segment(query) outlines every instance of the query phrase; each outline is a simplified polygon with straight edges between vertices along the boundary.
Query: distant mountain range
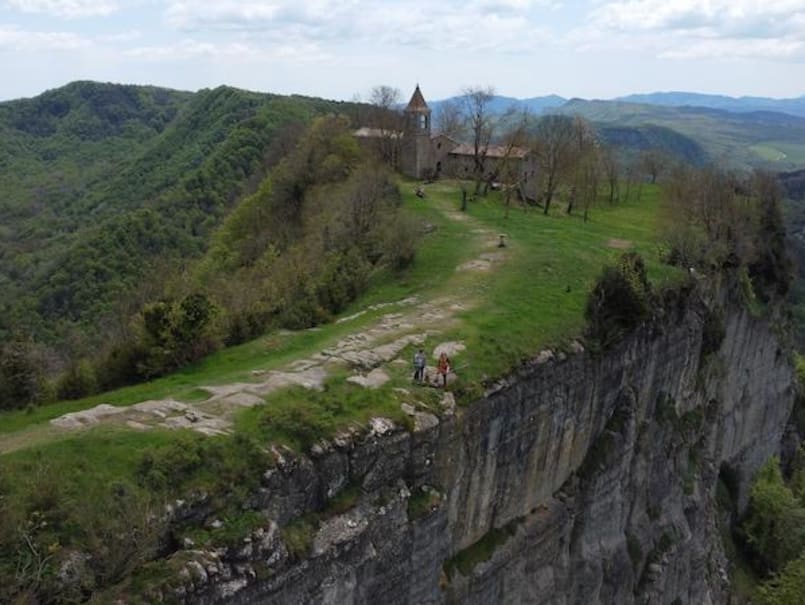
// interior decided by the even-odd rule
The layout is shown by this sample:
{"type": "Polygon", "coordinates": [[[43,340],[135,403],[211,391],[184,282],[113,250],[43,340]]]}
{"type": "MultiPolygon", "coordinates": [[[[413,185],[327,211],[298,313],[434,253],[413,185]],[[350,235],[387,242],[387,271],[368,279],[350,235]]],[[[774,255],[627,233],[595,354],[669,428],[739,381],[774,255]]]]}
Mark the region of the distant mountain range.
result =
{"type": "MultiPolygon", "coordinates": [[[[489,105],[490,110],[496,114],[500,114],[514,108],[520,111],[526,110],[535,114],[539,114],[560,107],[569,100],[557,95],[551,95],[520,99],[512,97],[495,95],[489,105]]],[[[461,95],[442,100],[427,101],[435,116],[437,117],[445,103],[450,102],[455,102],[462,103],[464,98],[461,95]]]]}
{"type": "MultiPolygon", "coordinates": [[[[621,102],[670,107],[690,107],[714,109],[738,113],[746,113],[764,111],[787,113],[796,116],[805,117],[805,95],[796,98],[782,99],[749,96],[735,97],[720,95],[673,91],[628,95],[606,100],[594,99],[590,101],[621,102]]],[[[500,113],[512,107],[527,110],[537,114],[560,107],[566,103],[582,100],[577,98],[570,99],[556,95],[547,95],[521,99],[505,96],[495,96],[490,106],[495,113],[500,113]]],[[[440,108],[445,101],[460,101],[462,97],[456,96],[448,99],[434,101],[429,103],[435,114],[440,108]]]]}
{"type": "Polygon", "coordinates": [[[741,113],[761,111],[769,111],[786,113],[798,116],[805,116],[805,96],[788,99],[779,99],[747,96],[739,97],[683,92],[657,92],[646,94],[634,94],[617,98],[616,101],[675,107],[696,107],[716,109],[741,113]]]}

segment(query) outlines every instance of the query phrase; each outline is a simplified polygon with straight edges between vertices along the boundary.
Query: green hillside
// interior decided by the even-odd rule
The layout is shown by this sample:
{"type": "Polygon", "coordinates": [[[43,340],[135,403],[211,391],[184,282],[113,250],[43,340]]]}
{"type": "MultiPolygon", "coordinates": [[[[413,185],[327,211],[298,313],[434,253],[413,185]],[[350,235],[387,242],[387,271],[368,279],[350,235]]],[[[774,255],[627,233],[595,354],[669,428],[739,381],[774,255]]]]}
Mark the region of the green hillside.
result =
{"type": "Polygon", "coordinates": [[[675,107],[613,101],[589,101],[573,99],[555,111],[570,114],[578,114],[603,127],[644,128],[648,126],[661,127],[672,130],[694,142],[705,152],[707,160],[732,168],[745,169],[752,167],[762,167],[777,171],[790,170],[805,167],[805,119],[797,116],[772,112],[733,113],[721,110],[693,107],[675,107]]]}
{"type": "Polygon", "coordinates": [[[194,94],[155,88],[78,82],[33,98],[0,104],[0,266],[0,286],[5,294],[0,304],[0,340],[13,333],[31,335],[41,342],[56,342],[116,314],[125,314],[126,305],[121,301],[148,286],[155,267],[162,273],[186,260],[203,254],[211,232],[243,194],[253,189],[269,164],[282,156],[283,133],[296,124],[308,122],[313,116],[345,109],[345,105],[316,99],[259,94],[223,87],[194,94]]]}

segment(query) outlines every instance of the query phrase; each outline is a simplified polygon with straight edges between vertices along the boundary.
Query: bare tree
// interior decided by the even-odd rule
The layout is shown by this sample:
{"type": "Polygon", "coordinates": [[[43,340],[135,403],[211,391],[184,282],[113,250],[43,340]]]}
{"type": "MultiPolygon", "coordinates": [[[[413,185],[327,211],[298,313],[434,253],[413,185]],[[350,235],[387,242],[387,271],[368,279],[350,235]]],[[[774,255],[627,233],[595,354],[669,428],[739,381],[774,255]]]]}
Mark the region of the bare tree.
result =
{"type": "Polygon", "coordinates": [[[472,138],[473,160],[473,172],[475,183],[475,194],[479,194],[484,179],[487,155],[494,131],[494,123],[490,108],[490,104],[494,97],[494,88],[490,86],[483,87],[477,86],[463,89],[464,112],[468,130],[472,138]]]}
{"type": "Polygon", "coordinates": [[[657,179],[668,164],[669,158],[663,153],[655,148],[642,151],[639,158],[639,165],[643,172],[649,177],[652,184],[656,183],[657,179]]]}
{"type": "Polygon", "coordinates": [[[465,122],[461,104],[452,98],[439,104],[438,112],[436,118],[437,128],[440,133],[455,139],[459,139],[463,133],[465,122]]]}
{"type": "Polygon", "coordinates": [[[620,167],[618,159],[612,149],[608,147],[602,155],[602,166],[606,181],[609,188],[608,197],[609,204],[613,204],[619,200],[620,196],[620,167]]]}
{"type": "Polygon", "coordinates": [[[378,85],[371,90],[369,99],[372,106],[370,117],[370,125],[377,130],[376,145],[376,150],[380,159],[389,166],[396,168],[399,156],[401,140],[400,135],[402,128],[402,117],[398,109],[401,97],[399,89],[386,85],[378,85]]]}
{"type": "Polygon", "coordinates": [[[590,195],[596,195],[598,191],[590,192],[590,185],[594,180],[597,187],[598,144],[592,126],[579,115],[572,119],[574,132],[572,149],[568,162],[568,173],[570,184],[570,192],[566,210],[567,214],[571,214],[577,202],[581,201],[585,209],[586,218],[591,203],[586,197],[590,195]]]}
{"type": "Polygon", "coordinates": [[[540,197],[544,205],[544,214],[548,214],[551,203],[555,195],[563,174],[572,160],[576,135],[573,118],[561,115],[549,115],[544,117],[538,122],[532,147],[532,151],[537,156],[542,182],[542,190],[540,197]]]}
{"type": "Polygon", "coordinates": [[[520,117],[508,130],[503,138],[503,153],[497,164],[495,172],[495,178],[501,181],[504,191],[505,218],[508,218],[512,196],[520,191],[522,183],[524,158],[523,154],[527,145],[527,131],[530,120],[528,113],[523,112],[520,117]]]}

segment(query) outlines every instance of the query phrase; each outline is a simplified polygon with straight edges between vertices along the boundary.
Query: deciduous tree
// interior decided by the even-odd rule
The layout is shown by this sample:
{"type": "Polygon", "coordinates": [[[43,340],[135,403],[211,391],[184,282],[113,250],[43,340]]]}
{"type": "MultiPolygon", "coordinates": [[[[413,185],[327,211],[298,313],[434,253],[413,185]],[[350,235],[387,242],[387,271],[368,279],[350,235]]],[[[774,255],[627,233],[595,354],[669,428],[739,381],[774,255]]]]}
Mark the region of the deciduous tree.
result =
{"type": "Polygon", "coordinates": [[[494,97],[494,88],[490,86],[476,86],[463,89],[464,114],[468,130],[470,134],[473,154],[473,174],[475,182],[475,194],[480,193],[481,187],[485,174],[487,154],[494,134],[494,121],[490,105],[494,97]]]}
{"type": "Polygon", "coordinates": [[[544,214],[548,214],[551,203],[555,195],[564,171],[569,167],[574,153],[574,145],[576,133],[573,118],[562,115],[549,115],[540,119],[535,130],[532,146],[532,151],[538,160],[541,183],[540,200],[543,204],[544,214]]]}

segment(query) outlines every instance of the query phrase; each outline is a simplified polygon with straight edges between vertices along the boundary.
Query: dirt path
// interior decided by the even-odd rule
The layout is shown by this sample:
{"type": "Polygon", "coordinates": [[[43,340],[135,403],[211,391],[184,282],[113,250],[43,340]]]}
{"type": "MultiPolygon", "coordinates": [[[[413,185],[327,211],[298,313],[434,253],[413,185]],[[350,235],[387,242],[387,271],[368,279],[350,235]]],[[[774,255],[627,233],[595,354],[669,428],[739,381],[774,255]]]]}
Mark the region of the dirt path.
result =
{"type": "MultiPolygon", "coordinates": [[[[30,427],[21,432],[0,436],[0,452],[6,452],[85,429],[104,425],[126,427],[135,430],[148,430],[153,428],[190,429],[209,435],[225,434],[231,431],[236,413],[241,408],[264,404],[273,392],[292,386],[300,386],[309,389],[322,389],[325,382],[336,370],[349,373],[347,381],[365,388],[378,388],[390,380],[389,371],[390,364],[409,365],[411,360],[399,358],[400,353],[410,345],[421,345],[460,324],[459,313],[472,308],[474,303],[463,298],[459,302],[448,278],[444,290],[452,294],[422,301],[417,297],[372,306],[351,316],[339,319],[338,323],[351,323],[368,312],[385,309],[389,311],[370,324],[347,335],[331,346],[272,370],[252,370],[254,381],[225,384],[198,386],[211,396],[202,402],[188,403],[171,398],[145,401],[124,407],[102,404],[93,408],[66,414],[52,420],[48,424],[30,427]]],[[[506,251],[497,248],[498,238],[466,214],[442,207],[444,216],[463,224],[473,233],[473,250],[475,257],[456,267],[456,274],[475,272],[471,279],[473,283],[483,281],[487,274],[506,259],[506,251]]],[[[431,353],[438,357],[439,347],[459,351],[464,347],[460,343],[442,343],[431,353]]]]}

